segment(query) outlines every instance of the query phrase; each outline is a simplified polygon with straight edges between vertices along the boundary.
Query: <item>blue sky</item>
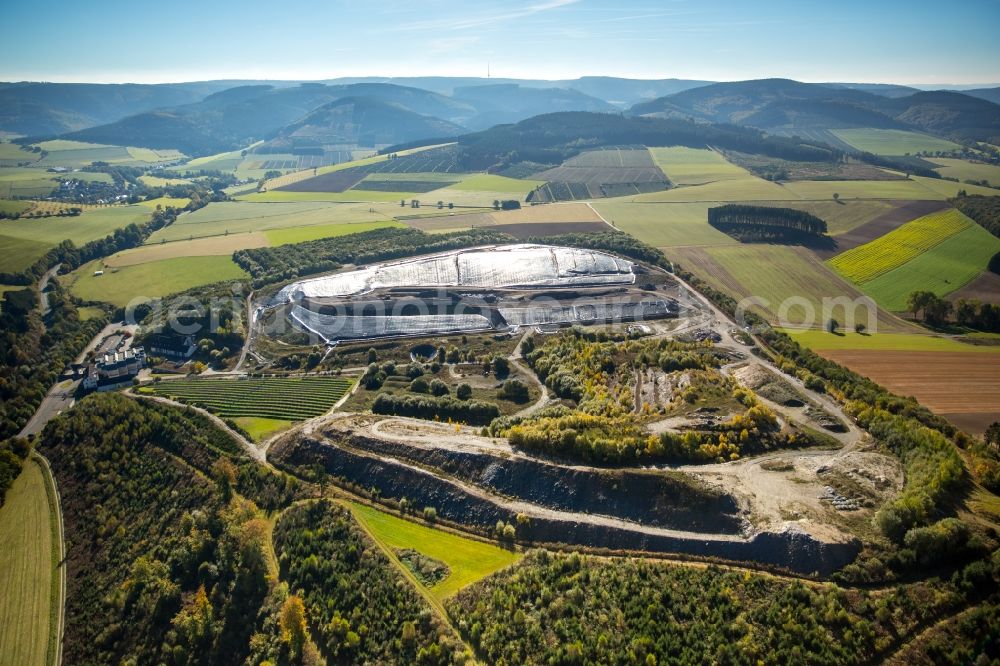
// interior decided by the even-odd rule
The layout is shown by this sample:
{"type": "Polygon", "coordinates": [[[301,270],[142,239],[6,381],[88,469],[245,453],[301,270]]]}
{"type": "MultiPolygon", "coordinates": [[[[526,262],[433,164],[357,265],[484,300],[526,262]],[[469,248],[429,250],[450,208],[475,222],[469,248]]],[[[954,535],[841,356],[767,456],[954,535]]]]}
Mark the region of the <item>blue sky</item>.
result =
{"type": "Polygon", "coordinates": [[[890,0],[798,2],[683,0],[514,0],[506,2],[369,0],[194,2],[4,0],[0,13],[7,28],[0,44],[0,80],[151,82],[241,78],[316,79],[344,76],[485,75],[488,62],[494,76],[528,78],[571,78],[583,75],[730,80],[779,76],[806,81],[852,81],[933,84],[1000,83],[1000,0],[957,1],[952,3],[890,0]]]}

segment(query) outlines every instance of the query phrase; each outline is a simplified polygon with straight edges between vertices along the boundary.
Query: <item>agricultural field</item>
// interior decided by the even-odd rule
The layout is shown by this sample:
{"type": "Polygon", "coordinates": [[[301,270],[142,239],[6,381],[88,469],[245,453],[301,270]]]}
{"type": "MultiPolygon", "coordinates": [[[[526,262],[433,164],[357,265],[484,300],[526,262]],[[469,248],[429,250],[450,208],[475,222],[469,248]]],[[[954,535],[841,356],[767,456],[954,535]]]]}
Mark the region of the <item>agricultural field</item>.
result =
{"type": "Polygon", "coordinates": [[[142,201],[137,204],[151,209],[155,209],[158,206],[165,208],[168,207],[172,207],[182,209],[186,207],[192,201],[188,198],[175,198],[167,196],[164,196],[142,201]]]}
{"type": "Polygon", "coordinates": [[[388,227],[400,227],[405,226],[398,222],[383,220],[384,221],[344,223],[295,227],[271,230],[264,232],[269,244],[273,246],[302,242],[363,232],[388,227]]]}
{"type": "MultiPolygon", "coordinates": [[[[680,265],[715,287],[739,299],[752,296],[765,299],[766,303],[753,308],[772,321],[784,325],[822,327],[830,315],[842,322],[851,319],[844,316],[843,305],[824,315],[823,299],[841,299],[845,297],[852,301],[863,298],[863,294],[826,267],[812,252],[799,247],[759,244],[734,244],[725,246],[679,248],[667,253],[668,258],[677,260],[680,265]]],[[[883,331],[911,330],[912,326],[880,309],[876,311],[875,322],[869,322],[865,308],[857,306],[853,316],[870,328],[874,326],[883,331]]]]}
{"type": "MultiPolygon", "coordinates": [[[[961,159],[945,158],[934,158],[928,160],[940,166],[934,170],[943,176],[957,179],[963,182],[967,180],[980,181],[984,180],[996,187],[1000,185],[1000,166],[961,159]]],[[[1000,189],[996,192],[1000,196],[1000,189]]]]}
{"type": "MultiPolygon", "coordinates": [[[[239,196],[237,200],[259,203],[327,202],[334,203],[398,203],[402,199],[408,200],[421,198],[421,194],[412,192],[357,191],[349,190],[342,192],[324,192],[302,191],[270,190],[262,192],[257,192],[239,196]]],[[[441,198],[436,192],[434,197],[441,198]]]]}
{"type": "Polygon", "coordinates": [[[913,396],[922,404],[970,432],[981,434],[1000,412],[1000,384],[995,380],[1000,374],[1000,353],[981,352],[983,348],[976,348],[978,352],[868,350],[819,350],[822,355],[872,379],[898,395],[913,396]]]}
{"type": "Polygon", "coordinates": [[[32,208],[32,202],[20,200],[0,200],[0,213],[7,215],[21,214],[32,208]]]}
{"type": "Polygon", "coordinates": [[[14,166],[26,162],[35,162],[40,158],[40,154],[32,152],[24,149],[18,144],[6,142],[0,142],[0,166],[14,166]]]}
{"type": "Polygon", "coordinates": [[[720,154],[712,150],[677,146],[673,147],[653,147],[648,149],[654,161],[675,185],[701,185],[717,181],[755,178],[748,171],[728,161],[720,154]]]}
{"type": "Polygon", "coordinates": [[[707,224],[707,210],[716,203],[641,203],[618,200],[606,200],[594,203],[594,207],[613,226],[651,245],[661,248],[708,245],[734,244],[736,240],[707,224]]]}
{"type": "Polygon", "coordinates": [[[393,204],[353,204],[318,202],[263,203],[248,201],[214,202],[194,212],[181,214],[175,223],[152,234],[146,243],[152,245],[162,242],[257,232],[288,228],[361,222],[383,222],[390,219],[399,209],[398,200],[393,204]]]}
{"type": "Polygon", "coordinates": [[[184,178],[167,178],[149,175],[144,175],[139,177],[139,180],[150,187],[164,187],[180,185],[187,185],[192,183],[192,180],[184,178]]]}
{"type": "Polygon", "coordinates": [[[829,261],[830,266],[847,279],[857,284],[863,284],[904,264],[954,235],[971,227],[975,224],[956,209],[949,209],[913,220],[875,240],[840,254],[829,261]]]}
{"type": "Polygon", "coordinates": [[[0,272],[9,272],[16,273],[27,269],[46,253],[53,246],[49,244],[0,234],[0,272]]]}
{"type": "Polygon", "coordinates": [[[977,185],[973,185],[940,179],[917,176],[911,176],[911,179],[922,186],[926,189],[942,197],[951,198],[957,196],[960,191],[964,191],[967,195],[1000,196],[1000,190],[990,187],[985,187],[977,185]]]}
{"type": "Polygon", "coordinates": [[[107,236],[115,230],[132,223],[141,224],[149,219],[150,210],[139,205],[123,207],[107,207],[86,209],[80,216],[70,217],[21,218],[17,220],[0,220],[0,271],[13,272],[24,270],[45,254],[50,248],[67,239],[78,245],[107,236]]]}
{"type": "MultiPolygon", "coordinates": [[[[833,199],[833,194],[838,194],[840,199],[900,199],[917,200],[942,199],[951,196],[928,186],[924,181],[935,181],[935,179],[923,179],[912,177],[906,180],[856,181],[794,181],[782,184],[788,198],[799,198],[809,200],[818,200],[833,199]]],[[[951,185],[959,185],[948,181],[939,181],[951,185]]]]}
{"type": "Polygon", "coordinates": [[[350,378],[314,376],[310,377],[274,377],[230,379],[191,379],[164,381],[144,386],[140,391],[169,398],[204,408],[225,418],[257,417],[287,421],[300,421],[319,416],[329,411],[336,402],[348,392],[354,382],[350,378]]]}
{"type": "Polygon", "coordinates": [[[53,622],[57,613],[58,593],[54,586],[54,550],[59,546],[54,541],[53,517],[45,475],[39,463],[29,458],[20,476],[13,483],[0,510],[0,574],[0,664],[54,664],[55,636],[51,636],[53,622]]]}
{"type": "Polygon", "coordinates": [[[192,256],[166,259],[116,268],[108,268],[99,260],[87,263],[61,279],[68,285],[72,294],[86,301],[105,302],[124,307],[135,298],[158,298],[185,291],[194,287],[225,281],[245,280],[250,276],[233,262],[229,256],[192,256]],[[103,275],[95,276],[94,271],[105,270],[103,275]]]}
{"type": "Polygon", "coordinates": [[[460,191],[507,193],[517,195],[521,199],[534,188],[542,184],[542,181],[527,179],[517,179],[491,174],[472,174],[463,176],[459,183],[450,187],[450,189],[460,191]]]}
{"type": "Polygon", "coordinates": [[[248,233],[217,236],[188,240],[156,243],[122,251],[103,259],[104,265],[109,268],[117,268],[158,261],[183,257],[208,256],[229,256],[237,250],[258,247],[266,247],[271,244],[264,232],[248,232],[248,233]]]}
{"type": "Polygon", "coordinates": [[[803,197],[781,185],[752,175],[748,171],[746,177],[708,182],[704,184],[676,187],[669,190],[638,195],[630,198],[631,201],[648,203],[656,202],[696,203],[701,202],[728,202],[778,200],[796,200],[810,197],[803,197]]]}
{"type": "Polygon", "coordinates": [[[18,167],[0,167],[0,198],[23,198],[48,196],[59,184],[56,179],[58,175],[42,169],[18,167]]]}
{"type": "Polygon", "coordinates": [[[961,288],[975,280],[985,271],[992,256],[1000,251],[1000,240],[977,225],[972,225],[894,269],[862,284],[861,289],[890,311],[906,311],[908,295],[916,290],[930,291],[939,296],[945,296],[961,288]]]}
{"type": "Polygon", "coordinates": [[[663,172],[654,162],[650,152],[644,147],[611,147],[585,151],[567,160],[560,166],[534,174],[533,179],[545,181],[532,195],[532,201],[578,200],[618,196],[665,190],[670,184],[663,172]]]}
{"type": "Polygon", "coordinates": [[[132,223],[141,224],[149,220],[151,212],[149,208],[140,205],[89,208],[80,215],[72,217],[50,217],[34,219],[0,220],[0,235],[51,245],[55,245],[67,239],[78,245],[107,236],[116,229],[125,227],[132,223]]]}
{"type": "Polygon", "coordinates": [[[237,417],[232,420],[244,431],[248,434],[254,442],[261,442],[276,434],[289,428],[294,423],[290,420],[250,416],[251,417],[237,417]]]}
{"type": "Polygon", "coordinates": [[[950,151],[960,149],[959,145],[953,142],[933,136],[916,132],[892,129],[881,129],[858,128],[854,129],[834,129],[829,131],[847,144],[860,151],[889,156],[900,156],[922,152],[950,151]]]}
{"type": "Polygon", "coordinates": [[[554,233],[565,233],[600,230],[606,228],[602,219],[590,205],[579,203],[561,203],[538,206],[527,206],[516,210],[473,213],[442,214],[413,218],[400,216],[400,220],[408,226],[431,233],[435,233],[482,227],[501,227],[512,232],[523,231],[525,235],[548,235],[554,233]]]}
{"type": "Polygon", "coordinates": [[[494,545],[416,523],[359,503],[349,501],[348,505],[354,517],[369,530],[377,540],[389,548],[397,550],[411,549],[446,564],[450,571],[447,577],[430,588],[431,594],[440,601],[464,587],[517,562],[521,557],[517,554],[494,545]]]}
{"type": "Polygon", "coordinates": [[[851,331],[833,334],[821,330],[781,329],[800,344],[818,352],[835,351],[906,351],[963,353],[964,352],[977,353],[989,352],[1000,353],[1000,347],[991,347],[966,344],[951,338],[927,334],[914,334],[867,332],[861,335],[851,331]]]}
{"type": "Polygon", "coordinates": [[[155,150],[142,148],[106,145],[64,140],[52,140],[35,144],[48,153],[43,159],[38,162],[38,166],[52,167],[57,166],[76,168],[86,166],[96,161],[101,161],[124,166],[144,166],[183,159],[185,155],[175,150],[155,150]]]}

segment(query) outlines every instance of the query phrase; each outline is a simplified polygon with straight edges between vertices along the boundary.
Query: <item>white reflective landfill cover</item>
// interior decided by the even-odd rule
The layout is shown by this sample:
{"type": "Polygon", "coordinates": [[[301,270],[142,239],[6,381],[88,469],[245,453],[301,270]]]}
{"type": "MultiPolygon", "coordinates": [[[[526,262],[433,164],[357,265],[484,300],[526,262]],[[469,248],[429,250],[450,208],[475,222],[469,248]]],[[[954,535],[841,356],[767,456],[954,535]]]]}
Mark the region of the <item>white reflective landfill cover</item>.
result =
{"type": "Polygon", "coordinates": [[[490,319],[482,315],[473,314],[360,316],[323,315],[296,305],[292,307],[291,317],[305,328],[328,341],[380,337],[394,337],[428,335],[452,332],[479,331],[491,329],[490,319]]]}
{"type": "Polygon", "coordinates": [[[449,287],[456,286],[485,288],[552,287],[582,285],[632,284],[635,278],[632,263],[605,253],[593,250],[525,244],[466,249],[436,255],[381,264],[354,271],[304,280],[288,285],[276,294],[274,302],[279,303],[295,301],[305,298],[342,297],[366,293],[379,288],[404,287],[449,287]]]}

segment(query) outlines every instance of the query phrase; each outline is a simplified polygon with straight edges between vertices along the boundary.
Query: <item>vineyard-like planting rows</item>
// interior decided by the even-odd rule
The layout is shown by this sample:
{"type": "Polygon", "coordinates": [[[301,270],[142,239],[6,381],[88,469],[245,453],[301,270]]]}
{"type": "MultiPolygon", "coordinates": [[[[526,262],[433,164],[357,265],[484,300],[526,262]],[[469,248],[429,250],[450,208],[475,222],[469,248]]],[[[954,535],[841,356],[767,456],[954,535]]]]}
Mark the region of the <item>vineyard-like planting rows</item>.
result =
{"type": "Polygon", "coordinates": [[[842,253],[829,261],[830,265],[844,277],[858,284],[862,284],[901,266],[919,255],[969,227],[972,222],[954,208],[916,219],[875,240],[842,253]]]}
{"type": "Polygon", "coordinates": [[[266,377],[242,379],[198,379],[167,381],[154,384],[142,390],[204,408],[225,418],[260,417],[298,421],[322,415],[349,390],[353,380],[337,377],[266,377]]]}

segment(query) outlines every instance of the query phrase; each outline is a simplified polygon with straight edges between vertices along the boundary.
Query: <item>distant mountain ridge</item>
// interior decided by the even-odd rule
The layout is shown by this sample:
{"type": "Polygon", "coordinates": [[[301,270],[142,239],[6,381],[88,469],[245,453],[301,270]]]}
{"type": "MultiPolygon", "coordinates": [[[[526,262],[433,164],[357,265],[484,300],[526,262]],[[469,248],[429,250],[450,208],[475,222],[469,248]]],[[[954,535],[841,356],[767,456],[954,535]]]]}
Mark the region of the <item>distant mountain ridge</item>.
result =
{"type": "MultiPolygon", "coordinates": [[[[336,100],[354,97],[372,109],[365,131],[356,136],[382,136],[392,143],[413,140],[415,131],[427,131],[438,137],[453,137],[461,130],[479,131],[555,112],[626,112],[638,116],[693,119],[701,122],[737,124],[786,133],[796,130],[862,127],[916,129],[964,141],[997,141],[1000,136],[1000,107],[988,98],[1000,96],[1000,87],[962,92],[926,91],[890,84],[804,83],[782,78],[718,83],[679,79],[640,80],[601,76],[555,81],[454,77],[366,78],[311,82],[222,81],[156,85],[0,83],[0,131],[23,135],[33,139],[63,137],[85,141],[157,148],[176,148],[195,156],[239,148],[257,140],[286,138],[301,130],[283,129],[336,100]],[[375,126],[374,118],[403,123],[405,131],[375,126]],[[421,122],[403,112],[428,117],[421,122]]],[[[310,121],[312,135],[345,136],[344,111],[339,110],[326,130],[310,121]]]]}
{"type": "Polygon", "coordinates": [[[715,84],[692,89],[633,106],[629,113],[640,116],[693,118],[704,121],[740,124],[766,129],[820,129],[862,127],[916,129],[964,140],[980,140],[994,142],[1000,135],[1000,106],[984,99],[953,91],[915,91],[911,94],[899,95],[900,91],[894,88],[892,97],[838,84],[825,85],[803,83],[785,79],[765,79],[715,84]]]}

